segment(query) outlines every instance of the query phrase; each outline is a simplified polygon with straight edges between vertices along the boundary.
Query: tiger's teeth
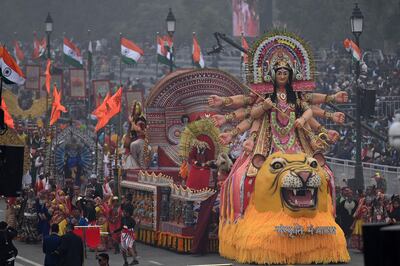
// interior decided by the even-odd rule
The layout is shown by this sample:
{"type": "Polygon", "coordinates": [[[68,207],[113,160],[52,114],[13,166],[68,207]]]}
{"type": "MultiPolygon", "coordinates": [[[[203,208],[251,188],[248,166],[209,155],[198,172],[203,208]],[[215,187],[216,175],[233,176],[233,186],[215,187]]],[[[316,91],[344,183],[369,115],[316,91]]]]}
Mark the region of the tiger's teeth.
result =
{"type": "Polygon", "coordinates": [[[313,200],[311,199],[309,204],[312,205],[313,204],[313,200]]]}
{"type": "Polygon", "coordinates": [[[297,189],[293,189],[293,193],[296,197],[297,193],[297,189]]]}
{"type": "Polygon", "coordinates": [[[296,206],[298,203],[298,201],[296,199],[295,202],[296,206]]]}
{"type": "Polygon", "coordinates": [[[314,195],[314,189],[311,189],[311,195],[314,195]]]}

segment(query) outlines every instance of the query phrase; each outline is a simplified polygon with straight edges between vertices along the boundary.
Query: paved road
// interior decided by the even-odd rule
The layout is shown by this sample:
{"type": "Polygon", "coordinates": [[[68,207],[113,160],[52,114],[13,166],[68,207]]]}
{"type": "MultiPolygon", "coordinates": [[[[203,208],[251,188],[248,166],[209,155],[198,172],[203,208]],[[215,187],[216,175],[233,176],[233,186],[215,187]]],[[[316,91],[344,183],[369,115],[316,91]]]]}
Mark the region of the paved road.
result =
{"type": "MultiPolygon", "coordinates": [[[[244,264],[239,264],[221,257],[217,254],[210,254],[203,256],[184,255],[158,248],[156,248],[138,243],[137,247],[139,255],[139,265],[152,266],[158,265],[173,266],[200,265],[213,264],[246,265],[244,264]]],[[[19,255],[16,261],[16,266],[36,266],[43,265],[44,258],[40,244],[30,245],[15,240],[15,244],[19,251],[19,255]]],[[[349,264],[333,264],[337,266],[345,265],[352,266],[363,266],[363,254],[350,251],[352,259],[349,264]]],[[[112,266],[123,265],[123,261],[121,255],[115,255],[110,252],[110,265],[112,266]]],[[[98,265],[95,256],[95,252],[87,252],[87,259],[85,262],[85,266],[93,266],[98,265]]],[[[4,210],[5,206],[3,200],[0,200],[0,220],[4,220],[4,210]]]]}

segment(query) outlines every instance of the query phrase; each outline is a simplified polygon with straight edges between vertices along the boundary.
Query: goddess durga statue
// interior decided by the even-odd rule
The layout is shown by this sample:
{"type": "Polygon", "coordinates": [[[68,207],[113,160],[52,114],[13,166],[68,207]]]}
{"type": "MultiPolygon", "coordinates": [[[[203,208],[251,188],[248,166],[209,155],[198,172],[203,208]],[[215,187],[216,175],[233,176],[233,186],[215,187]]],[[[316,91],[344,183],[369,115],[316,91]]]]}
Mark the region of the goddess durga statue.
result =
{"type": "MultiPolygon", "coordinates": [[[[243,144],[244,151],[233,166],[230,175],[233,190],[242,195],[233,207],[236,218],[243,214],[247,204],[246,194],[251,194],[252,186],[246,186],[244,180],[255,177],[258,170],[250,163],[254,154],[268,155],[278,151],[286,153],[296,153],[303,152],[315,158],[331,175],[331,193],[334,194],[333,174],[325,163],[323,154],[331,144],[338,140],[340,134],[333,130],[328,130],[319,123],[316,118],[327,118],[338,124],[343,124],[346,116],[340,112],[329,112],[321,109],[320,105],[324,103],[342,103],[347,102],[348,96],[346,92],[338,92],[332,95],[311,92],[315,87],[313,58],[307,45],[297,36],[284,32],[272,32],[256,43],[249,53],[246,76],[249,87],[249,93],[227,97],[211,95],[208,100],[209,106],[217,108],[230,108],[235,110],[226,114],[217,114],[212,117],[215,125],[219,127],[226,123],[236,124],[231,131],[219,134],[220,141],[224,144],[230,143],[237,135],[249,130],[248,138],[243,144]]],[[[238,195],[233,191],[233,195],[238,195]]]]}

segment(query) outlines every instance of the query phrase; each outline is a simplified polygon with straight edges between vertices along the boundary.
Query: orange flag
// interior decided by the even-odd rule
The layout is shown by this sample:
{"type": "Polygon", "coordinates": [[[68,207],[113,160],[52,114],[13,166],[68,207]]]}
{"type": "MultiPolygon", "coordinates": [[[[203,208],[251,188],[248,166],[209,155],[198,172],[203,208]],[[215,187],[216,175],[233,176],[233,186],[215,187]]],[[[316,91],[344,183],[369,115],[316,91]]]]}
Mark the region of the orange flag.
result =
{"type": "Polygon", "coordinates": [[[110,107],[110,111],[108,114],[108,115],[110,118],[111,119],[114,115],[118,114],[121,110],[122,100],[122,87],[120,87],[116,93],[114,95],[109,98],[107,102],[110,107]]]}
{"type": "MultiPolygon", "coordinates": [[[[244,49],[249,50],[249,46],[242,32],[241,37],[241,44],[244,49]]],[[[247,63],[248,57],[247,53],[241,52],[241,56],[244,63],[247,63]]]]}
{"type": "Polygon", "coordinates": [[[103,108],[104,112],[102,114],[104,115],[97,116],[98,118],[98,122],[95,128],[95,132],[97,132],[106,125],[112,117],[120,112],[122,103],[122,87],[120,87],[118,91],[106,101],[102,102],[105,103],[105,104],[103,108]]]}
{"type": "Polygon", "coordinates": [[[4,100],[5,99],[2,99],[0,108],[4,111],[4,122],[8,127],[13,129],[15,128],[13,119],[12,118],[8,111],[8,109],[4,100]]]}
{"type": "Polygon", "coordinates": [[[97,118],[98,119],[103,116],[106,112],[107,108],[106,110],[106,104],[107,102],[110,97],[110,93],[108,92],[102,103],[92,112],[92,115],[96,116],[97,118]]]}
{"type": "Polygon", "coordinates": [[[51,62],[49,58],[47,61],[47,64],[45,74],[46,78],[45,83],[46,89],[48,94],[50,94],[50,87],[51,79],[50,68],[51,62]]]}
{"type": "Polygon", "coordinates": [[[54,97],[52,107],[52,111],[50,121],[50,126],[54,124],[59,118],[61,114],[61,112],[67,112],[66,108],[61,104],[61,93],[58,92],[56,87],[54,84],[53,97],[54,97]]]}

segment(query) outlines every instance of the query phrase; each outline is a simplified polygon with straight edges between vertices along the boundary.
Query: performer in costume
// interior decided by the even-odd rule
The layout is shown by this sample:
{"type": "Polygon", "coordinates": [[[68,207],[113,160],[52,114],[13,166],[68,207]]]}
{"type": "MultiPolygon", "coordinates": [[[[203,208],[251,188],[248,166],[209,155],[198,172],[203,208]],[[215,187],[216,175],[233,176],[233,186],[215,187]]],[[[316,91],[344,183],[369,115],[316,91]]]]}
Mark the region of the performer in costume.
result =
{"type": "Polygon", "coordinates": [[[37,228],[38,220],[35,203],[35,196],[34,192],[31,188],[27,193],[27,197],[26,204],[23,211],[22,230],[22,236],[23,238],[28,244],[32,243],[36,243],[38,240],[38,235],[37,228]]]}
{"type": "Polygon", "coordinates": [[[42,238],[43,240],[50,232],[50,219],[51,217],[48,210],[46,206],[46,196],[44,192],[43,191],[39,193],[39,199],[37,199],[36,203],[36,207],[38,219],[38,231],[42,238]]]}
{"type": "Polygon", "coordinates": [[[146,162],[145,158],[147,155],[146,130],[147,122],[143,114],[141,103],[137,101],[135,101],[132,108],[132,112],[129,118],[130,125],[129,136],[125,136],[124,142],[126,147],[129,147],[130,153],[125,164],[125,168],[146,168],[146,162]]]}
{"type": "Polygon", "coordinates": [[[128,264],[127,258],[128,254],[132,254],[133,258],[132,262],[128,265],[134,265],[139,263],[137,260],[137,253],[135,247],[134,249],[135,236],[135,232],[134,228],[136,224],[135,220],[132,217],[133,214],[132,209],[124,209],[123,212],[123,216],[121,220],[121,227],[112,233],[116,233],[121,232],[121,237],[120,241],[121,246],[121,250],[124,261],[124,266],[127,266],[128,264]]]}
{"type": "Polygon", "coordinates": [[[16,204],[17,202],[15,197],[7,197],[6,202],[5,220],[10,227],[17,228],[16,213],[16,204]]]}
{"type": "MultiPolygon", "coordinates": [[[[108,215],[109,231],[112,232],[116,231],[117,229],[121,227],[121,221],[122,211],[119,205],[118,201],[118,197],[114,196],[112,199],[111,204],[108,215]]],[[[111,236],[115,254],[118,254],[120,250],[119,247],[120,237],[120,233],[115,233],[111,235],[111,236]]]]}

